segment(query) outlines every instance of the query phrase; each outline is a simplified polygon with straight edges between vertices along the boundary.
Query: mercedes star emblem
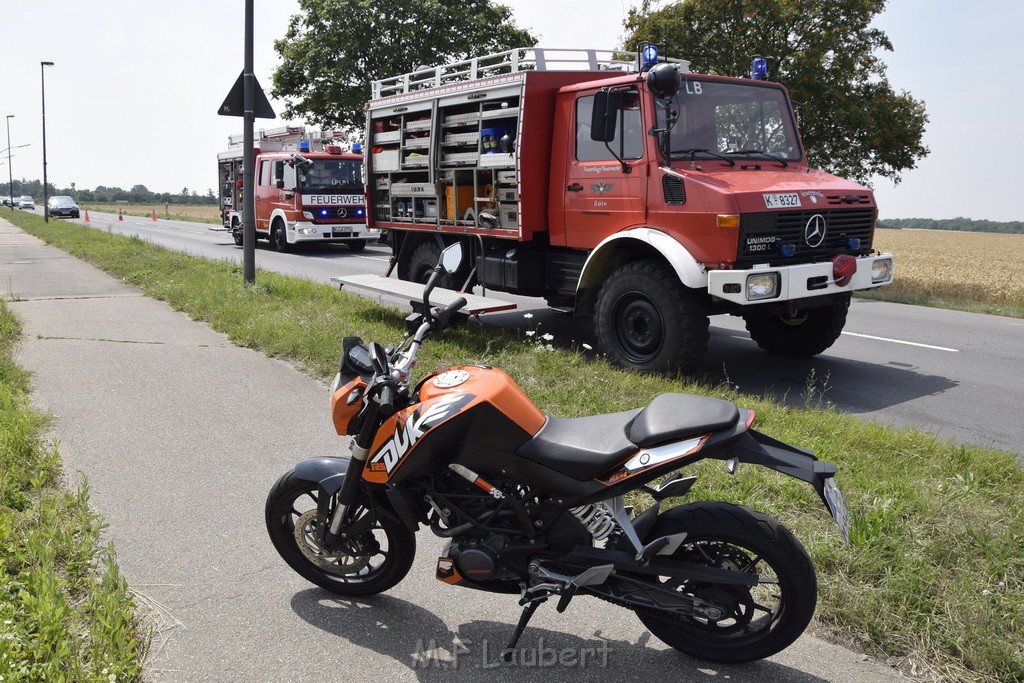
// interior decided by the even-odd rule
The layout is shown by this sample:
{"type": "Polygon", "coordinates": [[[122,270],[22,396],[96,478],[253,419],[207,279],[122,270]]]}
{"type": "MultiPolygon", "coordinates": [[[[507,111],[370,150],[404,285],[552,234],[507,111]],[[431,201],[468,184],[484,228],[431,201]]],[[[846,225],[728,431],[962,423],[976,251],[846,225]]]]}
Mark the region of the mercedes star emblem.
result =
{"type": "Polygon", "coordinates": [[[815,214],[810,218],[806,224],[804,234],[805,241],[808,246],[812,248],[818,248],[823,242],[826,235],[826,221],[823,215],[819,214],[815,214]]]}

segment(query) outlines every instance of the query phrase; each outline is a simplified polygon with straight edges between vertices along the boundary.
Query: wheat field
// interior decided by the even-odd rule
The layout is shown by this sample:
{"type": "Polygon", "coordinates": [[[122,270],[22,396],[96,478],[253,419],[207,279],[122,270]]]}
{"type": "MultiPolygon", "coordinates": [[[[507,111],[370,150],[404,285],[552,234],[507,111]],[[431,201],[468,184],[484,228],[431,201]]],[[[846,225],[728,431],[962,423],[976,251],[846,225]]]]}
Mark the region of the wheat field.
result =
{"type": "Polygon", "coordinates": [[[972,302],[1000,307],[1024,308],[1024,234],[1013,234],[914,229],[880,229],[875,232],[874,247],[880,252],[892,252],[895,258],[895,282],[877,291],[881,298],[901,294],[953,301],[972,302]]]}

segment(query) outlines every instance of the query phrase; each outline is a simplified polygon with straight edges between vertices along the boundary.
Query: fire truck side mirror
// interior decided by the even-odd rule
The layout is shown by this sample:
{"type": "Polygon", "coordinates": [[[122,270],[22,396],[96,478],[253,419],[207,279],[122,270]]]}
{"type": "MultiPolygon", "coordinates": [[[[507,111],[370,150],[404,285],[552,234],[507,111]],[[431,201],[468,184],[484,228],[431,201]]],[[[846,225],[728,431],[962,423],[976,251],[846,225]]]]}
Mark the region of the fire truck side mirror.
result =
{"type": "Polygon", "coordinates": [[[276,188],[280,189],[284,189],[284,164],[279,161],[274,163],[274,179],[276,188]]]}
{"type": "Polygon", "coordinates": [[[615,90],[611,91],[603,90],[595,93],[591,121],[591,129],[590,134],[592,140],[602,142],[610,142],[614,140],[617,123],[622,104],[622,91],[615,90]]]}

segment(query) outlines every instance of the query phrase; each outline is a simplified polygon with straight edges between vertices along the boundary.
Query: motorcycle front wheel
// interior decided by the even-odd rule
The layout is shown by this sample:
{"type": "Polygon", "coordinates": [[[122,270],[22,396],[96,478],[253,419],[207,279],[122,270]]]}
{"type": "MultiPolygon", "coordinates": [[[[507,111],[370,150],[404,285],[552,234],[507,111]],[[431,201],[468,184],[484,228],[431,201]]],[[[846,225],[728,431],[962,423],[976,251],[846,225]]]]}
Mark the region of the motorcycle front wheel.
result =
{"type": "MultiPolygon", "coordinates": [[[[298,478],[293,471],[279,478],[268,496],[265,513],[268,532],[275,548],[288,565],[307,580],[334,593],[350,596],[363,596],[383,592],[400,582],[409,571],[415,555],[415,536],[401,522],[388,516],[376,515],[363,493],[358,494],[346,517],[346,526],[370,522],[366,529],[352,538],[344,539],[333,549],[324,548],[322,543],[323,531],[317,513],[321,495],[317,483],[298,478]]],[[[334,509],[334,501],[326,501],[330,510],[334,509]]]]}
{"type": "Polygon", "coordinates": [[[789,530],[767,515],[741,506],[720,502],[700,502],[674,508],[661,515],[648,536],[648,540],[686,531],[687,537],[671,558],[680,561],[758,575],[758,585],[751,587],[661,578],[662,588],[681,592],[717,607],[721,619],[696,616],[670,616],[639,609],[636,614],[653,635],[672,647],[695,658],[724,663],[741,663],[769,657],[789,646],[803,633],[814,613],[817,595],[816,575],[807,552],[789,530]]]}

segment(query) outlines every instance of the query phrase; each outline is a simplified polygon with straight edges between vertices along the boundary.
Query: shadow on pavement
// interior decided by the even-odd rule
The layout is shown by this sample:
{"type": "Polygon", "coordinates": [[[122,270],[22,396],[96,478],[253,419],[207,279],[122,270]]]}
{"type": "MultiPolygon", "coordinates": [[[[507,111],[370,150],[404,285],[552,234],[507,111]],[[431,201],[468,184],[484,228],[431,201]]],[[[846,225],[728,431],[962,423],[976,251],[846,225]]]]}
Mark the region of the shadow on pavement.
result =
{"type": "Polygon", "coordinates": [[[327,633],[394,659],[397,680],[400,669],[408,669],[421,681],[489,681],[522,680],[525,674],[548,681],[577,681],[582,675],[603,681],[633,682],[645,676],[665,678],[665,672],[672,671],[671,680],[696,683],[726,679],[734,683],[821,683],[823,679],[768,660],[732,666],[701,662],[676,652],[646,646],[653,636],[643,630],[638,643],[604,638],[598,628],[590,638],[529,626],[519,643],[513,664],[501,664],[499,657],[513,631],[509,623],[473,620],[452,629],[433,613],[410,602],[385,595],[362,599],[340,598],[317,588],[296,593],[290,603],[297,616],[327,633]]]}

